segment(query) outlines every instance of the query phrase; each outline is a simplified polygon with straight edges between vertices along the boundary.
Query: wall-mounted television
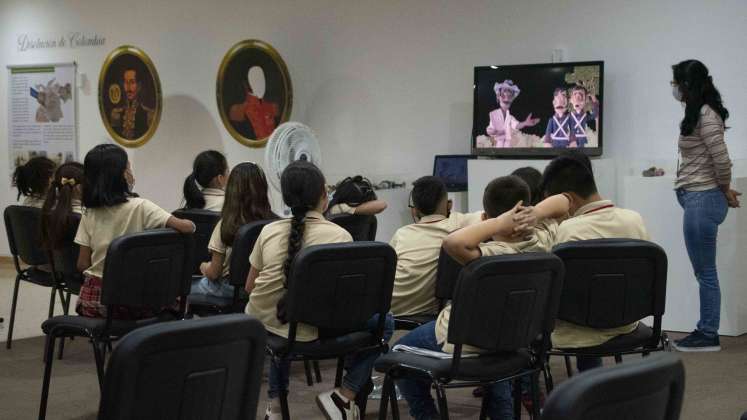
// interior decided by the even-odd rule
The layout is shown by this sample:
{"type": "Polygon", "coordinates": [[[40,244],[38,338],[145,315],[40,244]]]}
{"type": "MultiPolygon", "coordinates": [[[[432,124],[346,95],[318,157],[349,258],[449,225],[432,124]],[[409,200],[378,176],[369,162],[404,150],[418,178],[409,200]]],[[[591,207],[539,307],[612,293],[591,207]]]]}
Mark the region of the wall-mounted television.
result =
{"type": "Polygon", "coordinates": [[[472,154],[481,156],[512,157],[554,157],[567,148],[577,148],[592,156],[601,156],[603,148],[604,61],[474,67],[474,96],[472,140],[472,154]]]}

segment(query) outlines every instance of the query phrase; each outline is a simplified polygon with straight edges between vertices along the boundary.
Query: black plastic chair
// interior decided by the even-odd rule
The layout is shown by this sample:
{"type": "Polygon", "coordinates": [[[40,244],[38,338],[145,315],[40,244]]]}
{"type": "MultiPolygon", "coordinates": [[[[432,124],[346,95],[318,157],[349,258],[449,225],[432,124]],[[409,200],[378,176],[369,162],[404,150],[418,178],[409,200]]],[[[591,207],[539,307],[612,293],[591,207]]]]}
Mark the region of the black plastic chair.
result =
{"type": "MultiPolygon", "coordinates": [[[[438,262],[435,286],[435,296],[439,301],[439,311],[444,307],[447,301],[451,299],[455,285],[462,267],[463,266],[447,254],[445,250],[441,247],[438,262]]],[[[395,329],[400,330],[411,330],[436,319],[436,315],[430,314],[417,314],[413,315],[399,316],[395,317],[395,329]]]]}
{"type": "MultiPolygon", "coordinates": [[[[435,385],[441,419],[449,419],[445,389],[482,386],[531,375],[534,417],[538,420],[538,374],[543,370],[548,337],[553,328],[562,289],[563,265],[558,257],[545,253],[528,253],[517,255],[505,255],[479,258],[462,269],[454,291],[448,331],[448,341],[454,345],[453,357],[449,359],[437,359],[404,352],[391,352],[377,359],[375,370],[386,374],[379,414],[381,420],[386,419],[387,405],[391,402],[393,418],[399,418],[397,403],[393,381],[403,377],[427,378],[435,385]],[[476,357],[462,358],[462,345],[469,345],[482,349],[487,352],[476,357]]],[[[485,419],[489,393],[484,394],[480,417],[485,419]]]]}
{"type": "Polygon", "coordinates": [[[178,209],[171,214],[175,217],[190,220],[195,224],[196,228],[194,235],[195,248],[194,259],[192,262],[192,271],[193,275],[201,277],[200,264],[211,259],[211,256],[208,247],[209,241],[215,227],[220,219],[220,213],[212,211],[200,209],[178,209]]]}
{"type": "Polygon", "coordinates": [[[623,420],[631,419],[642,420],[677,420],[680,416],[685,384],[685,376],[684,367],[679,357],[673,354],[662,354],[633,362],[604,369],[594,369],[583,373],[559,385],[550,396],[545,405],[542,416],[542,420],[585,420],[590,419],[623,420]]]}
{"type": "Polygon", "coordinates": [[[188,300],[190,313],[197,313],[201,316],[212,315],[224,313],[243,312],[247,299],[247,294],[243,291],[250,268],[249,257],[264,226],[275,220],[263,220],[246,224],[239,229],[235,236],[231,251],[231,260],[229,264],[229,282],[234,288],[233,298],[224,298],[215,296],[197,295],[189,295],[188,300]]]}
{"type": "Polygon", "coordinates": [[[255,418],[257,409],[263,368],[266,332],[261,322],[244,314],[232,314],[207,318],[165,323],[141,328],[125,336],[113,351],[106,373],[98,420],[136,420],[201,419],[243,420],[255,418]]]}
{"type": "Polygon", "coordinates": [[[49,264],[49,259],[41,244],[41,210],[33,207],[13,205],[7,207],[4,212],[4,220],[10,251],[12,255],[17,274],[15,279],[7,337],[6,348],[11,349],[19,287],[21,281],[25,281],[42,286],[51,288],[50,302],[48,309],[48,318],[53,316],[56,295],[59,294],[61,300],[64,304],[62,289],[55,283],[55,279],[50,272],[39,269],[38,266],[49,264]],[[30,266],[22,270],[21,266],[22,262],[30,266]]]}
{"type": "Polygon", "coordinates": [[[119,237],[112,241],[108,249],[104,268],[101,303],[107,306],[108,317],[100,318],[66,315],[56,316],[42,323],[42,329],[46,336],[44,359],[46,364],[44,374],[39,416],[40,420],[45,418],[55,343],[57,338],[76,337],[89,338],[92,342],[100,387],[103,386],[104,368],[107,350],[113,341],[138,328],[183,317],[186,299],[191,285],[191,256],[193,248],[192,234],[181,234],[171,229],[154,229],[119,237]],[[153,318],[137,320],[120,320],[111,318],[116,306],[148,306],[156,308],[170,308],[178,300],[180,310],[166,309],[153,318]]]}
{"type": "Polygon", "coordinates": [[[640,322],[635,330],[628,334],[618,336],[598,346],[583,348],[554,349],[548,354],[564,356],[569,377],[573,373],[570,361],[570,356],[608,357],[613,355],[617,363],[621,363],[623,354],[641,354],[645,356],[654,351],[669,350],[669,340],[666,333],[661,332],[662,318],[665,311],[667,271],[667,255],[661,247],[651,242],[631,239],[595,239],[565,243],[554,247],[553,252],[564,261],[565,269],[565,278],[558,319],[585,327],[603,329],[621,327],[651,316],[655,317],[653,328],[640,322]]]}
{"type": "Polygon", "coordinates": [[[328,216],[328,220],[340,226],[350,233],[354,241],[376,241],[377,223],[376,216],[372,215],[338,214],[328,216]]]}
{"type": "MultiPolygon", "coordinates": [[[[271,333],[268,337],[268,353],[277,360],[303,361],[333,359],[338,359],[335,387],[341,385],[344,356],[365,351],[383,351],[387,348],[383,338],[385,318],[390,308],[396,262],[396,254],[388,244],[377,242],[353,242],[310,246],[301,250],[293,260],[287,284],[286,307],[289,330],[288,339],[271,333]],[[298,322],[319,328],[321,338],[310,342],[295,341],[298,322]],[[377,313],[380,319],[375,333],[363,329],[369,320],[377,313]],[[343,341],[337,339],[344,336],[348,339],[343,341]]],[[[290,418],[286,391],[279,396],[284,420],[290,418]]],[[[368,392],[360,392],[356,400],[363,418],[370,386],[368,392]]]]}

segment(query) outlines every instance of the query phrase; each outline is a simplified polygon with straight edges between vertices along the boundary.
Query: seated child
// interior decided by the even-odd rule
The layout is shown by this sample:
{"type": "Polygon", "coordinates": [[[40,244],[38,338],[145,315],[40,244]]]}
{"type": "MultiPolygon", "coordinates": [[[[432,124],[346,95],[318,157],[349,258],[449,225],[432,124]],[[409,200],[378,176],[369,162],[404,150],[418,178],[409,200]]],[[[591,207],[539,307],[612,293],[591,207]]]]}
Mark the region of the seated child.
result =
{"type": "MultiPolygon", "coordinates": [[[[122,147],[112,144],[97,145],[87,153],[84,162],[84,180],[82,192],[82,201],[85,208],[75,240],[81,246],[77,265],[79,270],[84,273],[84,280],[76,307],[78,314],[91,317],[107,317],[107,307],[100,303],[101,292],[106,254],[111,241],[120,236],[149,229],[169,227],[183,233],[191,233],[195,231],[195,226],[191,221],[177,218],[150,201],[139,197],[133,197],[131,192],[134,180],[127,154],[122,147]]],[[[147,308],[117,307],[112,316],[119,319],[140,319],[155,315],[159,308],[147,308]]]]}
{"type": "MultiPolygon", "coordinates": [[[[297,161],[290,164],[281,175],[281,187],[283,200],[292,212],[292,218],[276,221],[264,227],[250,257],[251,268],[246,283],[246,289],[250,294],[245,313],[258,317],[270,334],[288,337],[289,325],[278,317],[277,305],[285,293],[285,283],[293,258],[305,246],[353,241],[351,235],[341,227],[324,219],[323,213],[327,206],[327,198],[324,176],[318,168],[309,162],[297,161]]],[[[341,418],[354,419],[359,417],[358,407],[353,401],[366,383],[370,380],[371,372],[377,353],[355,355],[346,362],[347,372],[341,388],[325,392],[317,396],[317,404],[327,418],[341,418]]],[[[279,394],[287,391],[289,378],[289,364],[287,360],[279,362],[273,359],[270,364],[268,394],[269,400],[265,418],[270,420],[281,419],[279,394]]],[[[306,342],[318,339],[317,328],[303,324],[298,324],[296,340],[306,342]]],[[[390,314],[387,318],[384,338],[388,341],[393,329],[393,320],[390,314]]],[[[374,329],[377,324],[377,315],[368,322],[368,328],[374,329]]]]}
{"type": "Polygon", "coordinates": [[[446,185],[440,177],[424,176],[414,182],[409,205],[415,223],[399,228],[392,237],[390,244],[396,252],[398,257],[391,307],[391,312],[397,316],[428,314],[438,314],[439,303],[435,296],[435,285],[439,254],[444,238],[450,233],[463,227],[480,221],[482,212],[467,214],[451,211],[451,202],[448,198],[446,185]]]}
{"type": "Polygon", "coordinates": [[[25,198],[21,205],[39,208],[41,209],[44,203],[56,166],[52,160],[42,156],[38,156],[31,159],[23,165],[16,167],[12,179],[12,185],[18,189],[17,201],[23,195],[25,198]]]}
{"type": "Polygon", "coordinates": [[[527,183],[530,189],[531,195],[531,203],[524,203],[524,205],[531,205],[533,206],[540,202],[543,198],[543,194],[541,189],[542,185],[542,173],[533,167],[527,167],[517,168],[510,174],[517,176],[527,183]]]}
{"type": "Polygon", "coordinates": [[[223,206],[224,200],[224,191],[228,174],[228,166],[225,156],[219,152],[214,150],[209,150],[199,153],[193,162],[193,171],[184,181],[183,191],[185,203],[184,207],[188,209],[201,209],[220,212],[223,206]]]}
{"type": "Polygon", "coordinates": [[[211,261],[202,263],[200,267],[202,273],[205,277],[193,283],[191,293],[209,295],[221,297],[232,297],[235,289],[228,280],[232,245],[236,234],[243,225],[260,220],[277,219],[278,217],[272,212],[268,198],[268,186],[266,178],[261,168],[254,163],[245,162],[234,167],[227,180],[225,200],[221,213],[221,219],[214,228],[208,246],[211,253],[211,261]]]}
{"type": "Polygon", "coordinates": [[[339,214],[375,215],[384,211],[388,204],[382,200],[378,200],[375,192],[369,180],[359,175],[353,177],[349,177],[339,182],[336,186],[326,214],[329,216],[339,214]]]}
{"type": "MultiPolygon", "coordinates": [[[[604,200],[597,190],[589,158],[585,154],[575,151],[571,151],[552,160],[545,169],[543,176],[543,190],[546,195],[563,194],[569,198],[569,213],[571,217],[559,225],[555,239],[555,243],[604,238],[624,238],[649,240],[649,235],[640,214],[634,211],[617,207],[609,200],[604,200]]],[[[579,326],[558,319],[552,337],[553,346],[557,348],[576,348],[600,345],[617,336],[631,332],[637,327],[637,322],[623,327],[611,329],[597,329],[579,326]]],[[[601,358],[578,357],[577,364],[579,372],[602,365],[601,358]]]]}
{"type": "Polygon", "coordinates": [[[45,246],[51,249],[60,248],[67,241],[72,241],[74,233],[68,232],[72,222],[73,214],[82,215],[83,211],[81,203],[82,186],[84,178],[83,165],[77,162],[68,162],[58,167],[55,173],[45,201],[42,208],[42,241],[45,246]]]}

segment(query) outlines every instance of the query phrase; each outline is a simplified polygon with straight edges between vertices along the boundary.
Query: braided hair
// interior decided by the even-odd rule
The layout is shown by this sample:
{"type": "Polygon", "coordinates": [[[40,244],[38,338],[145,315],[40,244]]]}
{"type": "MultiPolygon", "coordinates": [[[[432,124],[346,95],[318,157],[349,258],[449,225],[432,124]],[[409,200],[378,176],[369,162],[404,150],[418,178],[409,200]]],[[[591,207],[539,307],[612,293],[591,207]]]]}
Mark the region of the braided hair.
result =
{"type": "Polygon", "coordinates": [[[321,171],[312,163],[304,161],[297,161],[290,164],[283,172],[281,176],[281,188],[283,201],[291,209],[292,217],[286,259],[283,266],[283,271],[287,282],[292,260],[302,247],[304,234],[306,213],[316,207],[326,194],[324,177],[321,171]]]}

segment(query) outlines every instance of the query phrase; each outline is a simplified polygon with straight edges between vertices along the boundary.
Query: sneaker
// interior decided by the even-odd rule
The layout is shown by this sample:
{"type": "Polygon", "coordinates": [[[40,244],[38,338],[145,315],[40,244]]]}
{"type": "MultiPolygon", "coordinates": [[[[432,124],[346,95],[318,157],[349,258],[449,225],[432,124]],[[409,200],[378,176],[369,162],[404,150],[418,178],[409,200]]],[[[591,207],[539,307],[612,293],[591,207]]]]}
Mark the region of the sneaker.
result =
{"type": "Polygon", "coordinates": [[[712,352],[721,350],[719,338],[718,336],[711,338],[707,337],[701,332],[696,330],[682,339],[674,341],[672,345],[677,350],[683,352],[712,352]]]}
{"type": "Polygon", "coordinates": [[[316,398],[317,405],[324,415],[327,420],[359,420],[360,417],[358,408],[354,401],[347,400],[339,394],[336,390],[332,390],[319,394],[316,398]]]}
{"type": "Polygon", "coordinates": [[[282,413],[280,408],[278,407],[274,409],[269,405],[269,403],[266,409],[264,420],[282,420],[282,413]]]}

